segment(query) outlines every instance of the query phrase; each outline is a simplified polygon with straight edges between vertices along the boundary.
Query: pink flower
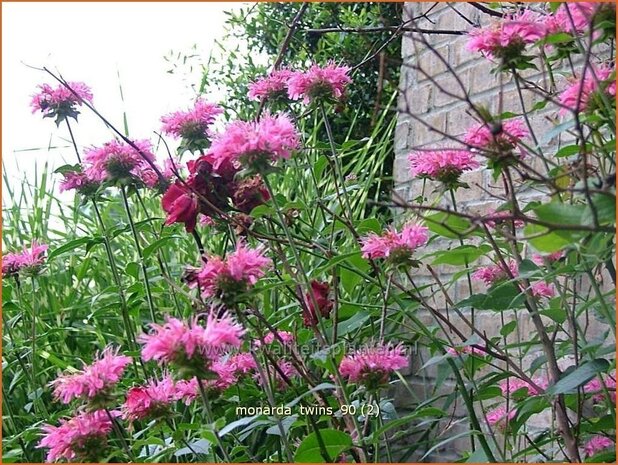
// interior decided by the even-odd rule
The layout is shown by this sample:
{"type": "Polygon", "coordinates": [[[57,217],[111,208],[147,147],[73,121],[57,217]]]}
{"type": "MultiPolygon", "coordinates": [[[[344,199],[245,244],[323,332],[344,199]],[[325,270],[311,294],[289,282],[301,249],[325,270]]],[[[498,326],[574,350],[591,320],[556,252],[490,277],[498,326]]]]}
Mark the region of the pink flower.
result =
{"type": "Polygon", "coordinates": [[[155,156],[151,153],[152,147],[148,140],[140,140],[134,141],[135,146],[139,148],[139,152],[128,144],[113,140],[98,148],[94,147],[86,152],[84,157],[85,165],[84,173],[92,180],[97,182],[112,181],[127,179],[135,179],[140,181],[148,187],[154,187],[158,180],[146,158],[154,164],[155,156]]]}
{"type": "MultiPolygon", "coordinates": [[[[285,389],[289,384],[286,380],[290,380],[300,375],[294,365],[288,361],[281,359],[277,361],[277,368],[270,364],[267,365],[266,374],[265,374],[268,379],[274,379],[276,386],[281,390],[285,389]]],[[[254,377],[261,385],[263,381],[260,373],[255,373],[254,377]]]]}
{"type": "Polygon", "coordinates": [[[174,223],[184,223],[187,232],[192,232],[195,228],[199,212],[199,204],[198,199],[195,193],[183,183],[177,180],[174,184],[170,185],[162,197],[161,201],[162,207],[167,215],[165,225],[170,225],[174,223]]]}
{"type": "Polygon", "coordinates": [[[549,264],[553,263],[561,259],[564,255],[564,251],[560,250],[547,255],[535,254],[532,257],[532,261],[539,266],[545,266],[549,264]]]}
{"type": "Polygon", "coordinates": [[[394,228],[387,229],[381,236],[372,233],[362,239],[362,256],[369,259],[386,258],[390,258],[398,263],[408,260],[414,251],[419,247],[426,244],[428,240],[428,228],[424,226],[410,223],[407,223],[399,234],[394,228]]]}
{"type": "MultiPolygon", "coordinates": [[[[268,345],[275,343],[273,342],[282,343],[285,345],[292,345],[295,340],[294,334],[290,333],[292,332],[276,330],[277,338],[274,332],[268,332],[264,337],[264,344],[268,345]]],[[[262,345],[260,340],[258,338],[254,343],[255,347],[259,347],[262,345]]]]}
{"type": "Polygon", "coordinates": [[[200,226],[206,227],[210,227],[215,226],[215,222],[210,216],[202,214],[200,214],[198,218],[198,222],[200,226]]]}
{"type": "Polygon", "coordinates": [[[217,116],[223,113],[223,109],[216,104],[205,101],[201,99],[197,99],[193,108],[187,111],[177,111],[164,116],[161,119],[163,124],[162,131],[166,134],[179,138],[198,140],[209,139],[208,128],[214,122],[217,116]]]}
{"type": "Polygon", "coordinates": [[[155,360],[162,364],[174,364],[182,370],[195,370],[201,375],[219,355],[224,348],[231,346],[239,347],[244,332],[243,328],[238,324],[226,313],[218,318],[212,312],[207,318],[206,327],[200,326],[194,318],[188,325],[175,318],[167,317],[164,325],[151,324],[153,334],[140,336],[139,340],[143,344],[142,355],[145,360],[155,360]]]}
{"type": "Polygon", "coordinates": [[[508,225],[513,224],[515,228],[523,228],[525,225],[524,221],[518,219],[512,220],[513,213],[510,211],[497,211],[493,210],[483,217],[482,221],[489,227],[494,229],[504,224],[508,225]]]}
{"type": "Polygon", "coordinates": [[[348,378],[350,382],[364,384],[370,388],[374,388],[387,383],[391,373],[395,371],[408,366],[409,362],[408,358],[405,353],[403,346],[398,345],[396,346],[378,346],[357,351],[350,355],[346,355],[340,363],[339,370],[342,376],[348,378]]]}
{"type": "Polygon", "coordinates": [[[555,297],[555,289],[553,285],[541,281],[531,285],[531,292],[534,297],[539,298],[547,298],[549,299],[555,297]]]}
{"type": "MultiPolygon", "coordinates": [[[[102,455],[107,445],[107,435],[112,431],[112,423],[106,411],[102,410],[91,412],[83,412],[67,420],[60,420],[60,426],[43,425],[42,429],[45,434],[36,447],[49,449],[46,460],[48,462],[54,462],[63,459],[69,461],[97,462],[102,455]]],[[[110,416],[118,416],[118,412],[112,411],[110,416]]]]}
{"type": "Polygon", "coordinates": [[[335,99],[339,99],[343,96],[346,87],[351,81],[349,74],[350,68],[346,66],[338,66],[333,62],[329,62],[325,67],[321,67],[316,64],[312,65],[306,72],[294,72],[289,76],[288,85],[288,94],[291,99],[296,100],[302,99],[305,104],[320,98],[335,99]]]}
{"type": "Polygon", "coordinates": [[[56,118],[56,123],[58,124],[67,117],[77,118],[78,112],[75,106],[81,106],[85,100],[91,103],[93,96],[91,90],[85,83],[79,82],[67,82],[75,94],[61,84],[58,87],[54,88],[47,84],[38,85],[39,93],[32,95],[31,105],[33,113],[41,111],[45,117],[49,117],[56,118]]]}
{"type": "Polygon", "coordinates": [[[75,190],[80,193],[86,195],[96,192],[101,183],[91,179],[86,173],[79,171],[72,171],[63,173],[64,178],[60,183],[59,189],[61,193],[68,190],[75,190]]]}
{"type": "Polygon", "coordinates": [[[248,97],[253,100],[261,101],[273,98],[286,94],[288,80],[292,74],[291,70],[284,69],[280,70],[275,70],[270,73],[270,75],[260,78],[249,85],[248,97]]]}
{"type": "Polygon", "coordinates": [[[603,92],[611,101],[616,95],[615,69],[604,64],[597,67],[587,67],[584,72],[584,79],[572,79],[573,83],[566,88],[558,97],[559,101],[562,106],[559,111],[559,115],[565,115],[572,111],[578,112],[590,110],[593,100],[594,95],[598,92],[603,92]]]}
{"type": "MultiPolygon", "coordinates": [[[[517,146],[529,133],[523,120],[519,119],[511,119],[502,122],[494,127],[484,123],[469,128],[464,137],[464,142],[475,148],[498,153],[513,151],[517,146]]],[[[521,152],[520,157],[524,154],[521,152]]]]}
{"type": "Polygon", "coordinates": [[[466,150],[452,149],[439,149],[441,150],[421,151],[412,152],[408,156],[408,160],[410,164],[410,172],[413,177],[418,177],[431,179],[440,181],[448,185],[457,183],[460,176],[464,171],[468,171],[476,168],[480,165],[475,159],[474,154],[466,150]]]}
{"type": "Polygon", "coordinates": [[[169,375],[165,375],[161,380],[150,380],[145,386],[131,387],[127,393],[126,400],[122,407],[123,417],[131,422],[137,420],[148,418],[158,419],[170,415],[171,406],[182,397],[183,391],[177,390],[175,383],[169,375]]]}
{"type": "MultiPolygon", "coordinates": [[[[505,397],[512,394],[521,389],[525,389],[526,395],[531,396],[538,395],[543,393],[529,383],[519,378],[509,378],[502,381],[499,386],[502,393],[505,397]]],[[[540,380],[535,380],[535,384],[539,385],[539,387],[543,387],[542,385],[547,383],[540,380]]]]}
{"type": "Polygon", "coordinates": [[[272,263],[270,259],[264,256],[262,248],[250,249],[242,242],[238,242],[236,250],[227,256],[226,260],[211,255],[196,276],[196,281],[193,286],[197,285],[204,297],[232,297],[247,290],[251,286],[255,285],[258,280],[265,275],[265,271],[272,263]]]}
{"type": "Polygon", "coordinates": [[[507,429],[508,425],[512,419],[516,416],[516,409],[511,409],[507,411],[506,406],[500,406],[493,409],[486,414],[488,424],[493,426],[500,431],[504,431],[507,429]]]}
{"type": "Polygon", "coordinates": [[[221,359],[213,363],[211,370],[218,376],[214,379],[208,379],[204,381],[205,387],[211,391],[220,392],[224,391],[238,382],[237,371],[236,366],[228,360],[221,359]]]}
{"type": "Polygon", "coordinates": [[[481,53],[490,59],[494,58],[509,59],[520,55],[526,46],[546,36],[546,27],[542,16],[530,10],[525,10],[514,15],[498,20],[483,28],[476,28],[469,32],[469,40],[466,46],[469,51],[481,53]]]}
{"type": "Polygon", "coordinates": [[[229,363],[234,369],[237,376],[242,374],[246,374],[252,372],[256,370],[256,365],[255,360],[250,353],[238,353],[229,357],[229,363]]]}
{"type": "Polygon", "coordinates": [[[606,399],[605,389],[607,389],[610,399],[614,404],[616,401],[616,375],[615,371],[603,378],[603,383],[597,376],[584,385],[584,393],[593,394],[592,399],[595,402],[602,402],[606,399]]]}
{"type": "Polygon", "coordinates": [[[552,23],[552,32],[572,32],[581,33],[586,31],[589,27],[592,19],[600,5],[590,2],[565,2],[560,5],[554,16],[554,20],[552,23]]]}
{"type": "MultiPolygon", "coordinates": [[[[484,267],[481,267],[472,274],[472,278],[478,280],[485,282],[486,285],[490,286],[502,281],[511,279],[508,272],[507,272],[500,263],[499,265],[492,265],[484,267]]],[[[517,265],[513,260],[507,263],[510,274],[514,277],[518,277],[518,269],[517,265]]]]}
{"type": "Polygon", "coordinates": [[[599,435],[594,435],[584,446],[584,450],[587,457],[590,457],[606,449],[615,448],[615,442],[608,437],[599,435]]]}
{"type": "Polygon", "coordinates": [[[320,316],[325,319],[329,318],[333,305],[333,301],[329,298],[330,290],[330,285],[326,282],[320,282],[316,280],[312,280],[310,283],[310,291],[305,293],[304,297],[303,318],[304,325],[309,328],[314,327],[318,324],[318,318],[317,313],[319,312],[320,316]]]}
{"type": "Polygon", "coordinates": [[[89,401],[106,401],[110,394],[111,389],[117,384],[122,377],[126,367],[131,363],[132,358],[124,355],[118,355],[119,348],[114,349],[110,347],[106,347],[103,351],[91,365],[87,365],[81,370],[76,373],[63,375],[56,379],[51,384],[54,388],[54,397],[67,405],[72,399],[85,399],[89,401]]]}
{"type": "Polygon", "coordinates": [[[252,122],[236,121],[229,124],[223,133],[215,136],[207,158],[212,163],[214,171],[219,173],[226,170],[230,165],[237,169],[241,166],[248,166],[261,170],[271,162],[281,158],[288,159],[293,151],[299,148],[300,141],[299,134],[288,116],[281,114],[277,116],[266,115],[258,122],[252,122]]]}
{"type": "Polygon", "coordinates": [[[40,244],[35,241],[28,247],[24,246],[21,252],[8,253],[2,257],[2,272],[3,276],[7,276],[14,275],[20,272],[30,275],[34,275],[38,274],[45,263],[45,256],[49,246],[45,244],[40,244]]]}

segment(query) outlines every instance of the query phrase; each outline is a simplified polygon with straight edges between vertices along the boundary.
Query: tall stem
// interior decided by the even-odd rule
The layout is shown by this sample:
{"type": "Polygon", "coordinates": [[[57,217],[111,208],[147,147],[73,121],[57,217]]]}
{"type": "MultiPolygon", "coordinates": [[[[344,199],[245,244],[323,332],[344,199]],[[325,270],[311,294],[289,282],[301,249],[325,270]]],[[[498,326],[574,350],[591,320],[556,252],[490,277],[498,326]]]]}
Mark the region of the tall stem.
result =
{"type": "Polygon", "coordinates": [[[210,407],[210,403],[205,389],[202,380],[198,378],[198,386],[203,403],[204,407],[204,414],[206,419],[208,423],[212,425],[213,429],[213,433],[215,437],[224,459],[225,463],[231,463],[231,460],[224,446],[223,442],[216,429],[216,425],[214,423],[214,418],[210,407]]]}

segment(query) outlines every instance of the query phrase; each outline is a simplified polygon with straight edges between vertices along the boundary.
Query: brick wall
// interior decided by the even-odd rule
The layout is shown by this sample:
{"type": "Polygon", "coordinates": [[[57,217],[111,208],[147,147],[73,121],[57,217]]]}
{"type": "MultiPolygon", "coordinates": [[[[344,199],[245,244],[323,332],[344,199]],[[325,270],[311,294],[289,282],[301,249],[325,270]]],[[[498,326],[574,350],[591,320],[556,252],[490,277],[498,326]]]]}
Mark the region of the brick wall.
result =
{"type": "MultiPolygon", "coordinates": [[[[486,106],[493,115],[508,111],[521,113],[522,107],[514,82],[505,74],[491,74],[492,63],[476,54],[465,50],[466,36],[428,34],[423,37],[432,47],[427,47],[420,35],[408,33],[403,39],[402,47],[403,63],[398,104],[399,114],[395,137],[395,164],[394,168],[395,194],[409,202],[421,195],[424,181],[410,178],[407,157],[410,151],[420,148],[457,147],[447,137],[426,127],[423,122],[451,136],[460,137],[476,120],[468,113],[469,106],[459,85],[461,83],[474,104],[486,106]],[[454,72],[450,72],[434,51],[440,54],[454,72]]],[[[475,22],[486,23],[490,18],[467,3],[406,3],[404,19],[417,18],[426,12],[426,18],[416,21],[416,26],[427,29],[457,30],[466,31],[473,27],[458,12],[475,22]]],[[[481,168],[464,174],[462,181],[469,184],[470,189],[459,189],[456,194],[458,208],[474,213],[487,213],[501,204],[491,193],[503,193],[501,182],[494,182],[489,170],[481,168]]],[[[431,356],[422,350],[414,359],[406,381],[421,401],[437,392],[448,395],[456,389],[455,382],[449,378],[438,382],[436,368],[420,369],[431,356]]],[[[460,397],[456,404],[449,409],[453,416],[442,422],[436,434],[440,440],[465,432],[468,427],[465,407],[460,397]]],[[[475,311],[476,326],[490,337],[498,335],[505,321],[514,317],[512,312],[504,315],[504,321],[499,313],[475,311]]],[[[430,455],[430,461],[452,461],[459,457],[461,451],[470,450],[470,438],[465,436],[451,441],[430,455]]],[[[542,137],[554,124],[550,119],[556,108],[548,109],[546,113],[534,114],[532,124],[544,148],[556,149],[563,142],[556,138],[543,141],[542,137]]],[[[394,393],[396,407],[402,416],[417,403],[404,386],[399,386],[394,393]]],[[[455,303],[469,295],[468,283],[465,277],[453,284],[449,292],[455,303]]],[[[534,334],[534,328],[527,313],[520,309],[516,315],[520,322],[520,335],[534,334]]],[[[444,298],[435,286],[425,292],[437,309],[445,309],[444,298]]],[[[445,284],[450,281],[456,268],[438,265],[436,269],[445,284]]],[[[542,193],[522,188],[518,196],[524,203],[541,197],[542,193]]],[[[547,426],[552,419],[547,414],[531,418],[530,427],[547,426]]],[[[432,282],[431,275],[422,267],[414,273],[418,284],[432,282]]],[[[429,251],[458,246],[458,242],[442,240],[431,244],[429,251]]],[[[429,326],[436,326],[433,317],[421,308],[416,315],[429,326]]],[[[532,93],[523,91],[523,102],[528,110],[536,100],[532,93]]],[[[426,197],[432,200],[437,196],[433,191],[437,186],[427,183],[424,188],[426,197]]],[[[525,76],[540,83],[545,79],[542,73],[530,72],[525,76]]],[[[537,357],[541,353],[532,353],[525,356],[524,367],[537,357]]],[[[602,328],[593,321],[588,329],[591,335],[602,328]]],[[[447,195],[440,200],[442,207],[453,204],[447,195]]],[[[485,287],[481,284],[473,282],[473,292],[481,292],[485,287]]],[[[411,458],[419,459],[424,450],[411,458]]],[[[573,361],[560,360],[566,366],[573,361]]],[[[407,438],[408,443],[416,438],[407,438]]]]}

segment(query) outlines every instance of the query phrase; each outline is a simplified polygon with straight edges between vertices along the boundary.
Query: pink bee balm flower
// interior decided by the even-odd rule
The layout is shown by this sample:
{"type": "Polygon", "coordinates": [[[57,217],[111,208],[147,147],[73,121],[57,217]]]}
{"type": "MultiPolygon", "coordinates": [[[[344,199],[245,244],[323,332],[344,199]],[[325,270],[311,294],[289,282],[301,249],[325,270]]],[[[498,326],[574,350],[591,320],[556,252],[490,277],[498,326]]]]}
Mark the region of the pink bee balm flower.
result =
{"type": "MultiPolygon", "coordinates": [[[[478,280],[485,282],[486,285],[490,286],[505,280],[511,279],[509,273],[500,265],[492,265],[479,268],[472,274],[472,278],[478,280]]],[[[507,263],[510,274],[514,277],[518,277],[518,269],[517,265],[513,260],[507,263]]]]}
{"type": "Polygon", "coordinates": [[[339,371],[343,377],[348,378],[350,382],[363,384],[370,388],[375,388],[387,383],[390,375],[395,371],[408,366],[409,362],[408,358],[405,353],[403,346],[400,345],[396,346],[379,346],[358,351],[350,355],[346,355],[342,360],[339,367],[339,371]]]}
{"type": "Polygon", "coordinates": [[[410,259],[413,252],[419,247],[426,244],[428,240],[428,228],[424,226],[410,223],[407,223],[399,233],[393,228],[388,229],[380,236],[372,233],[362,239],[362,254],[364,258],[374,259],[381,258],[388,258],[397,263],[402,263],[410,259]]]}
{"type": "Polygon", "coordinates": [[[131,422],[137,420],[148,418],[158,419],[163,418],[169,415],[172,405],[182,397],[182,391],[178,391],[174,382],[170,376],[166,375],[160,380],[150,380],[145,386],[131,387],[127,393],[125,402],[122,407],[123,417],[131,422]]]}
{"type": "Polygon", "coordinates": [[[553,18],[552,25],[552,32],[570,32],[581,33],[587,31],[593,17],[599,8],[599,5],[591,2],[565,2],[560,5],[553,18]]]}
{"type": "Polygon", "coordinates": [[[579,112],[593,109],[592,105],[595,93],[602,92],[612,100],[616,95],[615,68],[612,68],[607,65],[602,65],[595,68],[591,67],[586,68],[583,79],[572,79],[573,83],[570,85],[559,95],[558,100],[562,106],[558,113],[561,115],[565,115],[572,111],[579,112]]]}
{"type": "Polygon", "coordinates": [[[338,66],[333,62],[329,62],[325,67],[321,67],[316,64],[312,65],[306,72],[295,72],[290,75],[288,82],[288,94],[291,99],[296,100],[302,99],[305,104],[320,98],[335,99],[339,99],[343,96],[346,87],[351,81],[349,74],[350,68],[346,66],[338,66]]]}
{"type": "Polygon", "coordinates": [[[590,457],[606,449],[615,448],[615,442],[608,437],[599,435],[594,435],[584,446],[584,451],[587,457],[590,457]]]}
{"type": "Polygon", "coordinates": [[[91,179],[86,173],[79,171],[71,171],[63,173],[63,179],[60,183],[59,190],[63,192],[70,190],[75,190],[81,194],[85,195],[94,194],[100,185],[100,183],[91,179]]]}
{"type": "Polygon", "coordinates": [[[20,252],[9,253],[3,256],[2,263],[2,272],[3,276],[7,276],[14,275],[21,272],[27,275],[35,275],[40,272],[45,263],[45,256],[49,246],[45,244],[40,244],[35,241],[28,247],[24,246],[22,251],[20,252]]]}
{"type": "MultiPolygon", "coordinates": [[[[264,336],[264,343],[267,345],[273,344],[274,342],[281,343],[281,342],[285,345],[290,345],[294,343],[295,339],[294,335],[290,332],[286,331],[282,331],[276,330],[277,337],[275,337],[275,333],[271,331],[264,336]]],[[[261,346],[261,342],[259,339],[255,340],[254,344],[257,348],[261,346]]]]}
{"type": "Polygon", "coordinates": [[[112,411],[109,416],[104,409],[91,412],[83,412],[67,420],[60,420],[60,426],[44,425],[42,428],[44,435],[36,447],[49,449],[47,455],[46,462],[53,462],[63,459],[69,461],[98,462],[107,446],[107,437],[113,426],[110,417],[118,416],[118,412],[112,411]]]}
{"type": "Polygon", "coordinates": [[[76,93],[72,92],[62,84],[54,88],[47,84],[38,85],[39,92],[32,96],[31,105],[33,113],[41,111],[45,117],[49,117],[56,118],[56,123],[58,124],[67,117],[77,118],[78,112],[75,106],[81,106],[85,100],[92,103],[93,96],[91,90],[85,83],[79,82],[68,82],[69,87],[76,93]]]}
{"type": "Polygon", "coordinates": [[[132,362],[132,358],[124,355],[118,355],[119,348],[106,347],[103,351],[91,365],[86,365],[77,373],[62,375],[51,383],[54,388],[54,397],[67,405],[72,399],[84,399],[93,403],[103,402],[103,407],[110,398],[112,388],[119,382],[127,366],[132,362]]]}
{"type": "Polygon", "coordinates": [[[510,59],[519,56],[526,46],[537,41],[546,35],[546,28],[542,16],[530,10],[525,10],[517,14],[498,20],[483,28],[476,28],[469,32],[469,40],[466,46],[469,51],[481,53],[488,58],[510,59]]]}
{"type": "Polygon", "coordinates": [[[265,271],[272,263],[270,259],[264,256],[262,248],[251,249],[242,242],[238,242],[236,250],[227,256],[225,260],[216,256],[209,257],[207,261],[196,275],[196,282],[192,286],[198,285],[204,297],[233,297],[237,294],[245,291],[251,286],[255,285],[258,280],[265,275],[265,271]]]}
{"type": "Polygon", "coordinates": [[[246,374],[252,372],[256,371],[256,365],[255,360],[250,353],[238,353],[229,357],[229,364],[234,368],[236,375],[246,374]]]}
{"type": "Polygon", "coordinates": [[[408,155],[408,160],[410,164],[410,172],[413,177],[417,177],[426,178],[439,181],[449,185],[453,185],[457,183],[460,176],[463,172],[475,169],[480,166],[474,154],[466,150],[452,149],[438,149],[440,150],[420,151],[413,152],[408,155]]]}
{"type": "Polygon", "coordinates": [[[616,375],[615,371],[603,378],[603,383],[597,376],[584,385],[584,393],[593,394],[592,399],[595,402],[603,402],[606,397],[605,391],[606,389],[612,402],[616,403],[616,375]]]}
{"type": "Polygon", "coordinates": [[[214,379],[208,379],[204,381],[204,385],[209,391],[220,392],[224,391],[238,382],[238,378],[236,372],[236,365],[231,364],[229,360],[221,359],[212,364],[211,370],[218,376],[214,379]]]}
{"type": "Polygon", "coordinates": [[[555,297],[555,289],[553,285],[541,281],[531,285],[531,291],[533,296],[537,298],[545,298],[549,299],[555,297]]]}
{"type": "Polygon", "coordinates": [[[194,140],[205,139],[209,139],[208,128],[214,122],[217,116],[223,113],[223,109],[216,104],[201,99],[197,99],[193,108],[187,111],[177,111],[161,117],[162,127],[162,132],[175,137],[194,140]]]}
{"type": "Polygon", "coordinates": [[[141,140],[133,141],[140,152],[124,142],[113,140],[100,147],[93,147],[87,151],[84,158],[85,164],[84,172],[91,180],[99,182],[129,179],[135,179],[139,180],[149,187],[154,187],[158,179],[147,159],[154,164],[155,156],[151,153],[152,147],[149,141],[141,140]]]}
{"type": "Polygon", "coordinates": [[[299,148],[300,136],[289,117],[282,114],[275,116],[267,114],[258,122],[252,122],[236,121],[229,124],[223,133],[215,136],[207,157],[211,162],[215,172],[226,171],[230,165],[235,167],[246,166],[252,167],[258,171],[262,170],[267,167],[273,160],[290,158],[291,152],[299,148]]]}
{"type": "Polygon", "coordinates": [[[143,360],[155,360],[162,364],[172,364],[180,368],[183,375],[190,374],[204,375],[211,363],[218,358],[222,350],[229,346],[239,347],[244,332],[243,328],[234,321],[229,315],[225,314],[218,318],[212,312],[207,318],[207,324],[205,328],[197,323],[195,318],[188,325],[177,319],[168,316],[164,325],[150,324],[154,331],[151,335],[142,335],[139,339],[144,346],[142,352],[143,360]]]}
{"type": "Polygon", "coordinates": [[[535,254],[532,257],[532,261],[539,266],[545,266],[548,264],[554,263],[564,257],[564,251],[560,250],[547,255],[535,254]]]}
{"type": "Polygon", "coordinates": [[[270,73],[270,75],[260,78],[249,85],[248,97],[253,100],[261,101],[274,98],[281,96],[285,97],[289,78],[293,73],[289,70],[283,69],[281,70],[275,70],[270,73]]]}
{"type": "Polygon", "coordinates": [[[464,137],[464,142],[478,149],[499,153],[512,151],[529,133],[523,120],[519,119],[510,119],[492,127],[486,123],[483,123],[469,128],[464,137]]]}
{"type": "MultiPolygon", "coordinates": [[[[285,389],[290,384],[287,382],[300,375],[294,365],[288,361],[281,359],[277,361],[277,368],[269,364],[267,367],[266,377],[269,379],[274,379],[277,387],[281,390],[285,389]]],[[[258,372],[253,376],[261,385],[263,382],[262,377],[258,372]]]]}
{"type": "Polygon", "coordinates": [[[463,354],[467,354],[481,356],[485,356],[485,350],[469,345],[468,346],[448,347],[446,350],[447,355],[456,356],[463,354]]]}
{"type": "MultiPolygon", "coordinates": [[[[530,384],[530,383],[519,378],[509,378],[500,382],[499,386],[501,391],[504,396],[510,395],[520,390],[525,390],[527,396],[531,396],[538,395],[542,393],[540,390],[530,384]]],[[[544,385],[546,387],[547,383],[545,380],[537,379],[533,381],[540,387],[544,389],[544,385]]]]}
{"type": "Polygon", "coordinates": [[[487,421],[489,425],[493,426],[500,431],[504,431],[507,429],[508,425],[512,419],[516,416],[516,410],[512,409],[507,411],[506,406],[500,406],[493,409],[486,414],[487,421]]]}

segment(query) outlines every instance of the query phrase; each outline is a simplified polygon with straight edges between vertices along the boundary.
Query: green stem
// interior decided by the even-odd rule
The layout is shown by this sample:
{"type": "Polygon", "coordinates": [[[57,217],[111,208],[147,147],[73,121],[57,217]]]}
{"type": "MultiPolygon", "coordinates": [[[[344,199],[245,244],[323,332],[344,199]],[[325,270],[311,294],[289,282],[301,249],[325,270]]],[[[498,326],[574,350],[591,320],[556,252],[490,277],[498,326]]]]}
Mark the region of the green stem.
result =
{"type": "MultiPolygon", "coordinates": [[[[224,446],[223,442],[216,429],[216,427],[210,406],[210,403],[205,389],[201,379],[198,378],[198,386],[203,403],[204,407],[204,416],[207,421],[212,427],[213,433],[215,437],[224,459],[225,463],[230,463],[232,462],[224,446]]],[[[217,458],[216,457],[213,453],[213,457],[217,458]]]]}

